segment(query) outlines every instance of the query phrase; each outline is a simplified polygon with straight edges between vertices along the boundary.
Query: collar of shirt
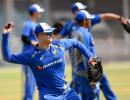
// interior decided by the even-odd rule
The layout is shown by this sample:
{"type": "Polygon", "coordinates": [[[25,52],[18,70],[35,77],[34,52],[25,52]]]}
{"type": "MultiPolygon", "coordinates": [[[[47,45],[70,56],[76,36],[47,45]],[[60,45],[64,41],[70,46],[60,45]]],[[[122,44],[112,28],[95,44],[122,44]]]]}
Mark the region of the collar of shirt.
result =
{"type": "Polygon", "coordinates": [[[38,47],[39,45],[38,43],[35,48],[35,50],[40,51],[45,51],[49,50],[52,44],[49,44],[48,48],[46,49],[41,49],[38,47]]]}

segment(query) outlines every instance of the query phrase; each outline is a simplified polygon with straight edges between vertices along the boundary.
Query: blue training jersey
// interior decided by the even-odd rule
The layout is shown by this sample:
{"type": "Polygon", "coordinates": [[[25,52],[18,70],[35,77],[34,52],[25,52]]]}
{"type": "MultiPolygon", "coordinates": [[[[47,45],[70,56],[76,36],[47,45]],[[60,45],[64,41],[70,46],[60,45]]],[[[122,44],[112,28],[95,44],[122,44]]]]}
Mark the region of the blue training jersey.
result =
{"type": "MultiPolygon", "coordinates": [[[[91,20],[91,27],[90,27],[87,29],[86,29],[82,27],[78,27],[77,25],[77,29],[72,32],[72,37],[70,38],[75,38],[83,43],[86,47],[90,53],[92,57],[95,57],[96,55],[95,49],[94,40],[91,33],[92,29],[93,26],[99,23],[100,23],[101,19],[99,14],[95,14],[94,16],[96,16],[92,19],[91,20]]],[[[87,70],[86,61],[85,62],[83,55],[82,57],[81,53],[76,50],[72,49],[71,48],[70,53],[69,51],[72,67],[72,75],[73,79],[75,77],[75,73],[80,74],[84,73],[81,71],[83,71],[87,70]],[[81,65],[82,64],[84,65],[81,65]]]]}
{"type": "MultiPolygon", "coordinates": [[[[82,27],[78,27],[78,29],[76,31],[72,32],[72,38],[74,38],[78,40],[83,43],[86,47],[88,51],[92,57],[95,57],[96,54],[95,53],[94,41],[92,35],[91,34],[88,30],[88,29],[82,27]]],[[[87,66],[86,61],[80,52],[72,48],[70,53],[71,55],[72,68],[73,67],[72,69],[74,73],[74,70],[79,73],[81,73],[81,71],[83,71],[87,70],[87,66]],[[85,66],[79,66],[82,62],[84,65],[85,66]]]]}
{"type": "Polygon", "coordinates": [[[89,51],[91,55],[91,56],[95,57],[96,55],[95,51],[94,40],[91,33],[88,31],[89,30],[82,27],[79,27],[76,32],[79,33],[80,37],[81,38],[83,43],[89,51]]]}
{"type": "Polygon", "coordinates": [[[92,27],[97,24],[101,22],[101,19],[100,14],[94,14],[94,18],[92,19],[91,20],[91,27],[88,28],[88,31],[91,32],[92,31],[92,27]]]}
{"type": "Polygon", "coordinates": [[[67,38],[71,38],[71,34],[73,30],[74,31],[77,27],[78,26],[76,22],[73,20],[71,19],[67,21],[66,22],[61,31],[59,34],[64,37],[67,36],[69,37],[67,38]]]}
{"type": "MultiPolygon", "coordinates": [[[[27,38],[31,40],[38,41],[36,35],[34,33],[34,29],[37,23],[34,22],[30,20],[31,21],[26,21],[24,24],[23,28],[22,35],[27,37],[27,38]]],[[[34,48],[35,47],[30,44],[24,43],[23,44],[23,52],[27,51],[34,48]]]]}
{"type": "Polygon", "coordinates": [[[101,19],[100,14],[94,14],[94,18],[92,19],[91,20],[91,25],[93,26],[101,22],[101,19]]]}
{"type": "Polygon", "coordinates": [[[66,82],[64,78],[65,68],[65,61],[64,54],[65,56],[65,51],[71,48],[76,48],[81,52],[82,52],[85,57],[86,57],[86,61],[88,62],[88,59],[91,57],[86,47],[80,42],[74,39],[67,39],[57,40],[50,44],[49,48],[45,50],[42,50],[35,47],[35,48],[29,51],[22,53],[16,55],[11,53],[10,48],[9,50],[8,39],[9,35],[7,34],[3,34],[2,41],[2,55],[4,60],[8,62],[14,63],[21,64],[29,65],[35,77],[38,89],[40,94],[44,95],[46,94],[59,95],[64,93],[67,88],[66,82]]]}
{"type": "MultiPolygon", "coordinates": [[[[72,37],[70,38],[75,38],[83,43],[87,48],[92,56],[95,57],[96,55],[95,51],[94,40],[91,33],[92,27],[97,24],[100,23],[101,19],[99,14],[95,14],[93,19],[91,19],[91,27],[90,27],[87,29],[86,29],[82,27],[78,27],[77,25],[77,29],[72,32],[72,37]]],[[[73,51],[74,52],[71,48],[70,53],[70,57],[72,62],[72,66],[78,65],[74,63],[80,62],[79,63],[83,61],[83,59],[81,55],[80,58],[78,54],[77,54],[74,55],[73,51]]]]}

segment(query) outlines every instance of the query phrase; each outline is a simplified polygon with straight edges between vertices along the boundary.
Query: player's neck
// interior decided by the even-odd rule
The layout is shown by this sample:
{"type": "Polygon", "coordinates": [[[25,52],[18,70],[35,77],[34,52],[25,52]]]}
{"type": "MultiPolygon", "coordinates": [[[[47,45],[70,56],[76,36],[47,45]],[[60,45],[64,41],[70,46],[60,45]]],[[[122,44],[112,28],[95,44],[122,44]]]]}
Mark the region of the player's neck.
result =
{"type": "Polygon", "coordinates": [[[39,43],[38,48],[44,50],[48,49],[50,45],[50,43],[40,42],[39,43]]]}
{"type": "Polygon", "coordinates": [[[33,17],[31,17],[31,19],[33,22],[37,22],[37,18],[33,17]]]}
{"type": "Polygon", "coordinates": [[[86,26],[82,24],[80,26],[84,28],[86,28],[86,26]]]}

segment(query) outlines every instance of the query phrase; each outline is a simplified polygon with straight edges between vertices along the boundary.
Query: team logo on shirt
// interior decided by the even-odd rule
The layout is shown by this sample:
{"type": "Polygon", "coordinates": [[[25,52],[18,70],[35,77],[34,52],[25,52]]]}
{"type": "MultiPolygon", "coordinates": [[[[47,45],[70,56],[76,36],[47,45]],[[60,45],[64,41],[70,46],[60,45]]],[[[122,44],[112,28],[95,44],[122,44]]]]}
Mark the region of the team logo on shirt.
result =
{"type": "Polygon", "coordinates": [[[34,58],[35,57],[37,53],[40,53],[38,52],[34,52],[31,57],[32,58],[34,58]]]}
{"type": "Polygon", "coordinates": [[[49,67],[54,66],[54,65],[62,62],[63,61],[62,58],[59,59],[49,63],[42,66],[37,66],[37,70],[42,70],[49,67]]]}
{"type": "Polygon", "coordinates": [[[40,58],[41,62],[44,58],[44,55],[43,54],[40,58]]]}
{"type": "Polygon", "coordinates": [[[57,55],[57,51],[55,50],[52,51],[53,55],[57,55]]]}
{"type": "Polygon", "coordinates": [[[37,53],[38,52],[34,52],[34,55],[33,53],[31,58],[34,58],[37,53]]]}

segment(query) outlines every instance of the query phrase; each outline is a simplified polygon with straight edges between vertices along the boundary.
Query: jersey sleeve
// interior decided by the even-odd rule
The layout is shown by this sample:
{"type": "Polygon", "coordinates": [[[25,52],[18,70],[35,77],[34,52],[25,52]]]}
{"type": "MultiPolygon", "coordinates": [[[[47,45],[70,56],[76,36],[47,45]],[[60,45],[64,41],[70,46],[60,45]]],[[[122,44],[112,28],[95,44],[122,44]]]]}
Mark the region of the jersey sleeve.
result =
{"type": "Polygon", "coordinates": [[[93,19],[91,19],[91,24],[93,27],[96,23],[97,24],[101,22],[101,19],[100,14],[95,14],[93,19]]]}
{"type": "Polygon", "coordinates": [[[77,31],[73,31],[72,34],[71,38],[74,39],[81,41],[80,40],[80,35],[77,31]]]}
{"type": "Polygon", "coordinates": [[[30,33],[31,29],[31,26],[26,22],[25,21],[23,28],[23,30],[22,35],[28,37],[30,33]]]}
{"type": "Polygon", "coordinates": [[[86,58],[87,59],[91,58],[91,56],[86,47],[79,41],[75,39],[65,39],[62,41],[63,47],[64,45],[65,50],[67,50],[71,48],[76,48],[80,51],[78,52],[81,52],[86,58]]]}
{"type": "Polygon", "coordinates": [[[94,40],[91,34],[90,37],[90,46],[91,56],[95,57],[96,55],[95,51],[94,40]]]}
{"type": "Polygon", "coordinates": [[[63,27],[59,34],[63,37],[68,35],[68,33],[69,35],[71,31],[71,27],[72,21],[71,20],[68,20],[63,27]]]}
{"type": "Polygon", "coordinates": [[[22,53],[17,55],[12,54],[9,48],[8,41],[8,39],[9,35],[7,34],[3,34],[2,39],[2,46],[1,44],[2,48],[1,46],[2,52],[2,56],[5,61],[13,63],[22,64],[29,65],[30,64],[29,60],[30,62],[29,58],[28,54],[29,55],[26,51],[26,53],[22,53]]]}

